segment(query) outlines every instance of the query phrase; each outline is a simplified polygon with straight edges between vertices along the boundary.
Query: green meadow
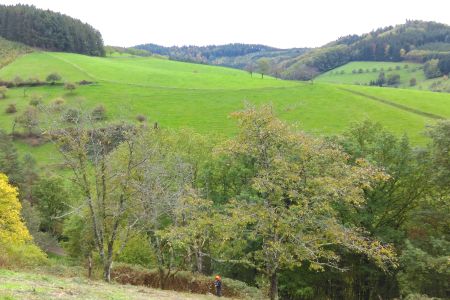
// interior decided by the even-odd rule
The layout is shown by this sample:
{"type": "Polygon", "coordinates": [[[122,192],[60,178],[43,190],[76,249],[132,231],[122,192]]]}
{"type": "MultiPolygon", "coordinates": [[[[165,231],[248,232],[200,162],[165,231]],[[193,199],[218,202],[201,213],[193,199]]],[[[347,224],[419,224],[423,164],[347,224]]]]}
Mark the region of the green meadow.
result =
{"type": "Polygon", "coordinates": [[[385,74],[386,78],[391,74],[396,74],[400,75],[400,83],[399,87],[406,88],[410,88],[409,83],[412,78],[416,78],[417,84],[414,88],[424,88],[428,84],[424,75],[422,67],[422,64],[407,62],[352,62],[327,72],[317,77],[316,81],[321,82],[343,84],[349,84],[364,85],[369,84],[371,80],[376,80],[382,70],[385,74]]]}
{"type": "MultiPolygon", "coordinates": [[[[273,105],[274,109],[281,118],[297,124],[304,130],[317,135],[328,135],[340,133],[355,121],[369,119],[380,122],[389,129],[399,135],[406,133],[414,144],[426,144],[426,138],[422,135],[426,125],[433,124],[436,119],[416,112],[435,114],[446,118],[450,117],[450,94],[433,93],[424,91],[330,84],[321,79],[334,76],[325,74],[313,83],[280,80],[267,76],[262,79],[260,75],[228,68],[179,62],[150,57],[113,57],[101,58],[65,53],[35,52],[21,57],[0,70],[0,79],[11,80],[18,76],[24,79],[31,78],[45,79],[50,72],[58,72],[62,77],[62,81],[78,82],[84,79],[94,84],[80,86],[71,94],[60,85],[10,89],[6,99],[0,101],[0,127],[10,132],[14,118],[28,106],[31,98],[37,95],[47,104],[60,97],[64,98],[66,104],[91,109],[101,103],[106,107],[107,122],[123,120],[136,122],[136,115],[145,115],[150,123],[157,122],[160,127],[173,128],[189,127],[200,133],[224,137],[235,133],[235,123],[228,117],[231,112],[242,109],[248,103],[259,105],[266,103],[273,105]],[[409,107],[415,111],[410,111],[375,100],[370,97],[377,97],[409,107]],[[10,104],[16,104],[18,112],[14,114],[6,114],[5,109],[10,104]]],[[[30,151],[43,161],[50,163],[54,158],[48,155],[52,145],[32,147],[24,143],[17,143],[22,152],[30,151]]],[[[362,63],[345,65],[347,76],[351,76],[351,70],[357,66],[363,67],[362,63]]],[[[402,72],[407,72],[420,66],[411,64],[406,70],[401,62],[402,72]]],[[[53,116],[42,114],[41,118],[43,123],[53,116]]],[[[390,63],[377,63],[386,69],[390,63]]],[[[374,72],[365,75],[376,76],[374,72]]],[[[423,71],[417,70],[417,75],[423,71]]]]}

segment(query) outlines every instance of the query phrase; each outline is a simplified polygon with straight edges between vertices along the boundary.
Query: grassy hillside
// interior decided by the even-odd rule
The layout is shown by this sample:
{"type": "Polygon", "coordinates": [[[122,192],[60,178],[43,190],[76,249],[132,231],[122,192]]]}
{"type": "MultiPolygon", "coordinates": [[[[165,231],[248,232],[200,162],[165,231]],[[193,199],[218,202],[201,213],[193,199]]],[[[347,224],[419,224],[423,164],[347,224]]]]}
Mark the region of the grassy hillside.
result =
{"type": "MultiPolygon", "coordinates": [[[[145,115],[150,122],[158,122],[160,126],[174,128],[189,127],[201,133],[228,136],[235,132],[235,123],[227,117],[232,112],[243,108],[246,102],[255,104],[272,103],[278,115],[283,119],[299,123],[304,130],[319,135],[328,135],[342,132],[352,122],[368,118],[380,122],[397,134],[407,133],[415,144],[424,144],[427,140],[422,134],[426,125],[437,121],[425,113],[435,113],[444,118],[450,118],[450,95],[444,94],[373,87],[346,86],[323,83],[308,83],[278,80],[270,77],[261,78],[255,74],[252,78],[247,72],[227,68],[185,63],[153,58],[131,57],[113,57],[103,58],[64,53],[35,52],[21,57],[9,65],[0,70],[0,78],[11,79],[18,75],[24,78],[37,77],[44,81],[49,72],[57,72],[63,76],[62,81],[73,81],[88,80],[96,83],[91,85],[79,86],[74,93],[69,93],[59,85],[9,89],[6,99],[0,101],[0,127],[10,132],[14,118],[24,111],[33,97],[38,96],[47,104],[60,97],[64,98],[67,106],[78,105],[90,109],[101,103],[106,107],[107,122],[125,120],[135,122],[138,114],[145,115]],[[375,100],[371,96],[379,97],[413,108],[409,110],[375,100]],[[18,112],[14,114],[6,114],[4,109],[11,104],[16,104],[18,112]],[[361,89],[359,94],[348,89],[361,89]]],[[[56,159],[48,154],[52,147],[49,143],[39,147],[31,147],[21,141],[18,145],[23,152],[32,151],[40,163],[53,163],[56,159]]],[[[48,117],[44,114],[40,114],[41,121],[48,117]]],[[[408,71],[418,66],[410,64],[408,71]]]]}
{"type": "Polygon", "coordinates": [[[158,290],[144,287],[114,284],[108,284],[97,281],[91,281],[81,278],[63,278],[47,275],[43,275],[35,273],[16,272],[0,269],[0,300],[17,300],[22,299],[31,300],[64,299],[98,299],[125,300],[132,299],[136,300],[153,299],[168,299],[166,300],[184,299],[188,300],[193,299],[214,299],[217,297],[211,296],[182,293],[171,291],[158,290]]]}
{"type": "Polygon", "coordinates": [[[396,25],[378,29],[362,35],[350,35],[342,37],[321,47],[317,48],[297,57],[281,61],[278,65],[282,70],[281,75],[283,78],[296,79],[309,79],[317,75],[331,70],[350,62],[361,61],[388,61],[392,62],[405,61],[425,62],[432,58],[444,58],[450,55],[449,49],[450,41],[448,38],[450,33],[450,26],[440,23],[432,22],[407,20],[405,24],[396,25]]]}
{"type": "Polygon", "coordinates": [[[32,52],[32,49],[29,47],[19,43],[9,41],[0,37],[0,69],[8,64],[12,62],[18,57],[26,53],[32,52]]]}
{"type": "Polygon", "coordinates": [[[445,91],[446,87],[450,87],[450,82],[445,77],[430,79],[426,79],[423,70],[423,65],[418,63],[404,62],[366,62],[352,62],[340,67],[334,69],[318,76],[315,80],[318,82],[342,84],[367,85],[372,81],[377,79],[380,72],[384,71],[386,78],[392,74],[396,74],[400,75],[400,83],[396,87],[422,90],[445,91]],[[410,85],[410,79],[415,78],[417,83],[413,86],[410,85]],[[441,90],[437,89],[441,86],[441,90]]]}
{"type": "Polygon", "coordinates": [[[423,68],[422,64],[406,62],[369,62],[352,62],[327,72],[318,76],[315,80],[321,82],[344,84],[368,85],[371,80],[376,80],[382,70],[387,78],[391,74],[400,74],[400,87],[409,87],[409,82],[411,78],[416,78],[417,82],[417,86],[420,86],[422,82],[426,80],[422,68],[423,68]]]}

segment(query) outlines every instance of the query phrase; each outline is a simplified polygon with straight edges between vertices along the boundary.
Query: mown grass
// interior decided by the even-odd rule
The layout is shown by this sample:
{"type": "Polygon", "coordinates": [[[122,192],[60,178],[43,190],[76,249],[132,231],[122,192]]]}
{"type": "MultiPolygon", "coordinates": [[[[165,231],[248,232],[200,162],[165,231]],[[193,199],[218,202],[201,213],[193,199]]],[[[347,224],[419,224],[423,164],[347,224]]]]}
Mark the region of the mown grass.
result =
{"type": "MultiPolygon", "coordinates": [[[[62,75],[64,81],[77,81],[84,80],[95,81],[93,85],[79,86],[74,93],[69,93],[60,86],[44,86],[32,88],[15,88],[10,90],[6,99],[0,101],[0,128],[10,131],[14,118],[22,113],[28,105],[33,94],[41,95],[44,103],[51,103],[55,98],[63,97],[68,105],[75,105],[90,109],[101,103],[106,107],[107,122],[123,120],[135,122],[138,114],[146,115],[150,123],[158,122],[159,126],[172,128],[189,127],[201,133],[225,137],[232,135],[236,131],[235,122],[228,117],[231,112],[244,108],[246,102],[258,105],[266,103],[272,104],[277,114],[283,119],[296,123],[304,130],[319,135],[328,135],[340,133],[348,127],[351,122],[366,119],[377,121],[399,135],[407,133],[414,144],[426,144],[426,138],[422,135],[426,125],[433,124],[436,120],[387,105],[362,96],[343,90],[342,86],[317,82],[313,84],[300,82],[278,80],[270,77],[251,76],[246,72],[228,68],[178,62],[154,58],[131,57],[117,58],[107,58],[89,57],[75,54],[39,52],[22,56],[13,63],[0,70],[0,78],[11,79],[18,75],[24,78],[37,77],[43,80],[50,72],[57,72],[62,75]],[[5,114],[5,108],[12,103],[16,104],[18,112],[14,114],[5,114]]],[[[449,117],[450,94],[442,94],[420,91],[372,87],[348,86],[374,96],[378,96],[420,110],[449,117]]],[[[50,144],[37,147],[31,147],[23,143],[18,144],[22,153],[30,151],[44,164],[57,163],[58,157],[50,144]]],[[[56,115],[41,114],[41,122],[45,123],[56,115]]],[[[416,67],[409,63],[409,70],[416,67]]]]}
{"type": "Polygon", "coordinates": [[[409,88],[409,83],[411,78],[416,78],[418,85],[413,88],[417,88],[426,79],[423,72],[421,64],[406,62],[372,62],[362,61],[360,62],[352,62],[322,74],[316,78],[316,81],[321,82],[344,84],[368,85],[372,80],[376,80],[382,70],[385,74],[386,78],[391,74],[400,74],[400,87],[409,88]],[[359,73],[361,69],[363,73],[359,73]],[[356,70],[356,74],[352,72],[356,70]]]}
{"type": "Polygon", "coordinates": [[[29,47],[19,43],[9,41],[4,39],[0,37],[0,68],[1,68],[12,62],[18,57],[24,54],[29,53],[33,51],[32,48],[29,47]]]}
{"type": "Polygon", "coordinates": [[[32,300],[63,299],[104,299],[117,300],[134,299],[138,300],[151,299],[165,299],[169,300],[182,299],[216,299],[213,296],[201,295],[160,290],[142,287],[114,284],[107,284],[102,282],[85,279],[81,277],[65,278],[42,274],[23,272],[18,272],[0,269],[0,300],[17,300],[21,299],[32,300]]]}
{"type": "Polygon", "coordinates": [[[361,61],[359,62],[351,62],[347,64],[329,71],[318,76],[315,80],[318,82],[340,84],[365,85],[369,85],[371,81],[377,80],[379,73],[383,70],[387,79],[390,74],[396,74],[400,75],[400,84],[395,86],[405,89],[440,91],[450,91],[450,82],[443,77],[432,79],[427,79],[424,74],[422,64],[407,62],[377,62],[361,61]],[[410,81],[412,78],[416,78],[416,85],[412,86],[410,85],[410,81]],[[356,74],[352,72],[356,70],[356,74]]]}

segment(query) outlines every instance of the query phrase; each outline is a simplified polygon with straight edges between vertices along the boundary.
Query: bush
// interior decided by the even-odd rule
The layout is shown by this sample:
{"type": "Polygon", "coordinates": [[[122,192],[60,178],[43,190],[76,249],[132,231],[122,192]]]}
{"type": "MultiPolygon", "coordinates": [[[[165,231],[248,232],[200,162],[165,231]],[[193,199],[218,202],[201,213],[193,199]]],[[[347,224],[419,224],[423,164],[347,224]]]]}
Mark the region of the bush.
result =
{"type": "Polygon", "coordinates": [[[17,112],[16,104],[9,104],[7,108],[6,107],[5,111],[7,114],[12,114],[17,112]]]}
{"type": "Polygon", "coordinates": [[[46,255],[36,245],[29,243],[19,245],[11,244],[6,244],[0,243],[0,267],[23,267],[43,265],[48,263],[46,255]]]}
{"type": "Polygon", "coordinates": [[[101,104],[94,108],[91,114],[92,119],[96,121],[101,121],[106,119],[106,108],[102,105],[101,104]]]}
{"type": "Polygon", "coordinates": [[[409,84],[412,88],[412,86],[416,86],[417,82],[416,78],[411,78],[409,82],[409,84]]]}
{"type": "Polygon", "coordinates": [[[76,89],[76,85],[74,83],[66,82],[64,86],[64,89],[69,91],[70,93],[74,93],[72,92],[76,89]]]}
{"type": "MultiPolygon", "coordinates": [[[[139,285],[156,288],[160,288],[159,273],[156,269],[150,270],[130,265],[118,263],[114,267],[112,271],[112,278],[117,282],[124,284],[139,285]]],[[[213,278],[199,274],[195,274],[185,271],[180,271],[167,279],[166,285],[166,289],[184,292],[190,292],[200,294],[214,293],[215,288],[213,282],[213,278]]],[[[250,299],[265,299],[260,290],[249,286],[242,282],[230,279],[224,278],[222,288],[223,296],[228,297],[250,299]]]]}
{"type": "Polygon", "coordinates": [[[31,99],[29,103],[31,106],[35,106],[36,107],[42,105],[42,97],[41,95],[33,94],[31,97],[31,99]]]}
{"type": "Polygon", "coordinates": [[[52,111],[59,112],[57,111],[62,111],[64,107],[65,101],[63,98],[55,98],[57,99],[53,100],[50,107],[52,111]]]}
{"type": "Polygon", "coordinates": [[[146,121],[147,121],[147,117],[141,114],[140,114],[136,116],[137,121],[141,122],[142,123],[146,121]]]}
{"type": "Polygon", "coordinates": [[[401,68],[398,64],[395,68],[397,70],[401,70],[401,68]]]}
{"type": "Polygon", "coordinates": [[[140,266],[149,268],[155,265],[156,261],[156,256],[148,245],[148,240],[144,235],[140,234],[135,236],[136,237],[131,238],[118,257],[116,261],[136,265],[140,265],[140,266]]]}
{"type": "Polygon", "coordinates": [[[81,111],[78,109],[74,108],[70,108],[64,113],[63,118],[63,120],[70,123],[77,123],[80,118],[81,114],[81,111]]]}
{"type": "Polygon", "coordinates": [[[426,77],[426,78],[430,79],[431,78],[435,78],[441,76],[442,74],[438,66],[439,60],[437,59],[433,59],[428,61],[424,64],[424,73],[426,77]]]}
{"type": "Polygon", "coordinates": [[[0,86],[0,99],[2,99],[6,98],[6,96],[8,89],[6,86],[0,86]]]}
{"type": "Polygon", "coordinates": [[[58,73],[54,72],[54,73],[49,74],[46,79],[47,82],[51,82],[51,84],[55,84],[55,82],[60,81],[62,79],[60,75],[58,73]]]}
{"type": "Polygon", "coordinates": [[[387,84],[390,85],[396,85],[400,83],[400,75],[398,74],[389,74],[387,78],[387,84]]]}

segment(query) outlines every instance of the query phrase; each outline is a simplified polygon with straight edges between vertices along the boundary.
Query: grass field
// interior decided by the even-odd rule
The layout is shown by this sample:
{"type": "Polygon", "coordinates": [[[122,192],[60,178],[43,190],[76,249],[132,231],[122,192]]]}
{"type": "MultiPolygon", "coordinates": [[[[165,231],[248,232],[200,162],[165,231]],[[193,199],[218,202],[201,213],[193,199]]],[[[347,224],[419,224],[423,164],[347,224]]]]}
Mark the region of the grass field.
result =
{"type": "MultiPolygon", "coordinates": [[[[227,117],[231,112],[242,109],[246,102],[257,104],[270,103],[281,118],[300,125],[304,130],[319,135],[328,135],[342,132],[352,122],[365,119],[379,121],[390,130],[400,135],[407,132],[414,144],[425,144],[427,139],[422,134],[426,125],[436,123],[436,119],[426,114],[435,114],[445,118],[450,118],[450,94],[398,89],[329,84],[317,80],[314,84],[279,80],[269,77],[262,79],[257,74],[252,77],[246,72],[228,68],[178,62],[155,58],[129,57],[114,57],[102,58],[63,53],[34,52],[21,57],[0,70],[0,78],[11,79],[18,75],[23,78],[38,77],[43,81],[50,72],[57,72],[62,75],[64,81],[77,81],[84,80],[95,81],[93,85],[81,86],[73,93],[69,93],[60,86],[44,86],[25,89],[21,88],[11,89],[6,99],[0,101],[0,127],[10,132],[13,119],[27,107],[33,94],[41,96],[45,104],[58,97],[63,97],[68,105],[80,105],[87,109],[103,103],[107,111],[108,121],[127,120],[135,121],[137,114],[145,115],[150,122],[158,122],[160,126],[174,128],[189,127],[201,133],[222,136],[231,136],[236,130],[234,122],[227,117]],[[14,102],[19,110],[16,114],[5,114],[5,108],[14,102]],[[399,103],[402,107],[390,105],[390,102],[399,103]],[[374,96],[389,101],[377,101],[374,96]]],[[[33,148],[23,143],[18,145],[22,152],[31,151],[41,162],[50,163],[59,160],[51,154],[51,144],[33,148]]],[[[409,71],[417,66],[409,64],[409,71]]],[[[49,116],[42,115],[43,122],[49,116]]]]}
{"type": "Polygon", "coordinates": [[[91,299],[128,300],[160,299],[171,300],[217,299],[217,297],[211,296],[159,290],[143,287],[114,284],[108,284],[97,281],[91,281],[80,277],[70,278],[64,278],[34,273],[20,272],[16,272],[0,269],[0,300],[37,300],[60,299],[82,299],[86,300],[91,299]]]}
{"type": "Polygon", "coordinates": [[[426,83],[425,82],[426,79],[423,72],[421,64],[406,62],[351,62],[347,64],[327,72],[317,77],[316,81],[321,82],[344,84],[353,84],[362,85],[369,84],[371,80],[376,80],[382,70],[385,74],[386,78],[391,74],[400,74],[400,87],[406,88],[410,88],[409,83],[411,78],[416,78],[417,82],[417,86],[412,88],[425,88],[426,83]]]}
{"type": "Polygon", "coordinates": [[[397,87],[405,89],[440,91],[450,91],[450,80],[444,77],[429,79],[426,78],[423,72],[423,65],[415,63],[407,62],[352,62],[320,75],[316,79],[317,82],[327,83],[361,85],[368,85],[372,80],[376,80],[381,70],[385,73],[386,78],[391,74],[396,74],[400,75],[400,83],[397,87]],[[418,83],[414,86],[410,86],[410,81],[414,77],[418,83]]]}

